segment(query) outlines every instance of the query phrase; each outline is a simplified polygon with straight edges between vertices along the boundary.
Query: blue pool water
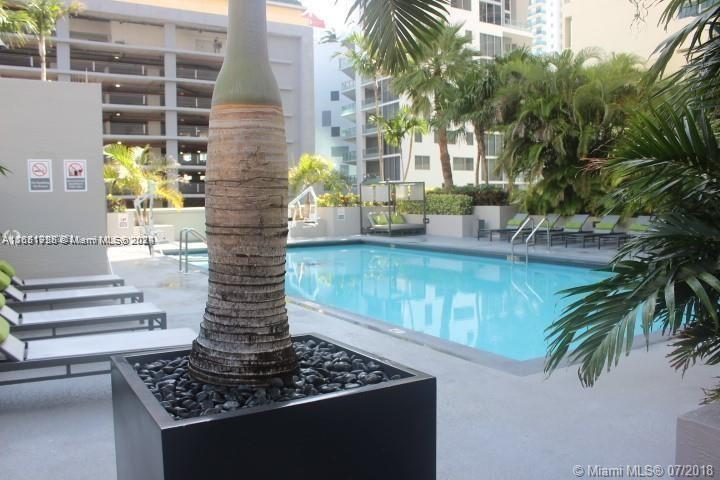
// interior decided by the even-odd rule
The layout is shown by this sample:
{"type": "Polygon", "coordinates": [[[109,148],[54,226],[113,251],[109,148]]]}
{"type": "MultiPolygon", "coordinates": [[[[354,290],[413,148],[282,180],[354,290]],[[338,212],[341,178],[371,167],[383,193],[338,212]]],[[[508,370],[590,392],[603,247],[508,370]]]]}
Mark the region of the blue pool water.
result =
{"type": "Polygon", "coordinates": [[[287,294],[382,321],[399,328],[416,331],[516,360],[526,360],[544,356],[546,352],[545,330],[560,314],[569,301],[556,293],[561,290],[594,282],[609,275],[591,269],[542,263],[512,264],[504,259],[415,250],[361,244],[357,245],[294,248],[288,249],[286,284],[287,294]]]}

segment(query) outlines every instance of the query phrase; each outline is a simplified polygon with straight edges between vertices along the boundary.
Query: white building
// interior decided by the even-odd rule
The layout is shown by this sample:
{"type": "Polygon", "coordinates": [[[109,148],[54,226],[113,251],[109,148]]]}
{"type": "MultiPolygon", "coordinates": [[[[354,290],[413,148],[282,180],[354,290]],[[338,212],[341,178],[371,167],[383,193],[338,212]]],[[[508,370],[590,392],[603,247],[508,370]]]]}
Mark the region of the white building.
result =
{"type": "Polygon", "coordinates": [[[561,52],[563,48],[562,35],[563,22],[562,18],[562,0],[530,0],[528,16],[528,22],[531,28],[533,36],[532,53],[537,54],[546,54],[550,53],[561,52]]]}
{"type": "MultiPolygon", "coordinates": [[[[467,36],[471,39],[471,45],[478,50],[484,58],[490,59],[522,46],[530,46],[533,37],[527,24],[527,0],[452,0],[448,22],[452,24],[462,24],[467,36]]],[[[355,73],[346,59],[340,56],[333,64],[346,76],[340,84],[341,116],[353,126],[340,130],[343,139],[349,147],[349,152],[357,151],[357,179],[362,180],[365,176],[379,176],[379,153],[375,127],[368,124],[368,117],[375,112],[375,100],[372,80],[362,78],[355,73]]],[[[414,143],[407,178],[414,181],[424,181],[429,188],[443,185],[439,156],[439,148],[433,131],[427,135],[408,136],[399,149],[384,144],[384,169],[386,177],[391,180],[401,179],[407,166],[410,143],[414,143]]],[[[455,185],[474,184],[475,174],[476,148],[472,133],[459,138],[449,146],[455,185]]],[[[390,78],[381,81],[380,104],[384,118],[392,118],[407,101],[394,93],[390,87],[390,78]]],[[[491,134],[487,136],[488,151],[491,167],[490,183],[501,184],[503,179],[493,174],[493,164],[502,143],[500,134],[491,134]]],[[[326,75],[318,72],[316,78],[326,75]]],[[[328,78],[335,75],[328,73],[328,78]]],[[[337,90],[336,86],[329,91],[337,90]]]]}

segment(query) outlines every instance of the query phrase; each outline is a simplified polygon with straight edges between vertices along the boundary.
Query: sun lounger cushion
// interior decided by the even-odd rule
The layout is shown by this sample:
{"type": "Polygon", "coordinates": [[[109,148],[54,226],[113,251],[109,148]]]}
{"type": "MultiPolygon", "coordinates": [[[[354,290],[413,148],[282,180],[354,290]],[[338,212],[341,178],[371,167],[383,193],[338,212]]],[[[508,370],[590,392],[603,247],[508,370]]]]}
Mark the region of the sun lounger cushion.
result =
{"type": "Polygon", "coordinates": [[[5,295],[0,294],[0,309],[6,305],[6,300],[4,296],[5,295]]]}
{"type": "Polygon", "coordinates": [[[406,222],[404,217],[402,214],[398,214],[396,213],[391,216],[392,223],[395,224],[405,224],[406,222]]]}
{"type": "Polygon", "coordinates": [[[522,224],[523,220],[520,218],[514,217],[516,218],[512,218],[509,220],[508,221],[506,225],[509,227],[515,226],[519,226],[522,224]]]}
{"type": "Polygon", "coordinates": [[[640,223],[634,223],[629,226],[629,230],[633,232],[646,232],[650,229],[649,225],[640,223]]]}
{"type": "Polygon", "coordinates": [[[16,275],[16,271],[14,267],[8,262],[4,260],[0,260],[0,272],[4,273],[8,276],[12,278],[16,275]]]}
{"type": "Polygon", "coordinates": [[[564,228],[573,229],[578,229],[582,227],[583,223],[579,221],[568,221],[564,223],[564,228]]]}
{"type": "Polygon", "coordinates": [[[2,343],[6,340],[10,333],[10,325],[5,319],[1,318],[0,319],[0,343],[2,343]]]}
{"type": "Polygon", "coordinates": [[[613,230],[615,226],[615,223],[609,222],[600,222],[595,225],[595,229],[600,230],[613,230]]]}
{"type": "Polygon", "coordinates": [[[10,285],[12,281],[10,277],[5,273],[0,271],[0,291],[4,291],[10,285]]]}
{"type": "Polygon", "coordinates": [[[376,214],[373,219],[375,224],[378,225],[387,225],[388,221],[385,215],[383,214],[376,214]]]}

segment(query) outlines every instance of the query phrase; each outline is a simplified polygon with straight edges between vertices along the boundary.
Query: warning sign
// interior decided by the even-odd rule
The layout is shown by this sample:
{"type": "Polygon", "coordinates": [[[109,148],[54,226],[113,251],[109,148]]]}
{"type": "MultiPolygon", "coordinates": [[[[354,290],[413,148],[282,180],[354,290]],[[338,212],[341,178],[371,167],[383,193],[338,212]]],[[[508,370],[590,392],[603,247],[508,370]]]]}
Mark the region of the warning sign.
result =
{"type": "Polygon", "coordinates": [[[67,192],[87,192],[87,160],[64,160],[64,168],[65,190],[67,192]]]}
{"type": "Polygon", "coordinates": [[[46,159],[28,159],[28,186],[30,192],[52,192],[52,160],[46,159]]]}

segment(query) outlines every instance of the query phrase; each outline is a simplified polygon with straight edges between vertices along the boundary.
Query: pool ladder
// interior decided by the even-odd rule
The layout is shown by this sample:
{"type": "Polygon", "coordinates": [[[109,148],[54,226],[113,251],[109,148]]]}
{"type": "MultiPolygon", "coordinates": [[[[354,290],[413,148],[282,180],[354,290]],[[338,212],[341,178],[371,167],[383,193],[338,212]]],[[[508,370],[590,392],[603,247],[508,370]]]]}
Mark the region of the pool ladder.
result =
{"type": "Polygon", "coordinates": [[[189,227],[181,229],[179,236],[179,271],[181,272],[188,273],[189,269],[189,239],[191,235],[201,241],[207,243],[207,237],[194,228],[189,227]]]}
{"type": "Polygon", "coordinates": [[[546,227],[546,234],[548,245],[548,250],[550,247],[550,224],[547,217],[543,217],[535,226],[533,217],[528,217],[522,224],[513,236],[511,240],[511,255],[508,259],[514,263],[517,258],[515,255],[515,241],[518,236],[523,233],[528,223],[530,223],[530,227],[531,233],[526,237],[525,242],[526,249],[525,262],[527,266],[529,260],[529,251],[530,241],[533,240],[533,247],[536,243],[535,235],[545,223],[546,227]]]}

